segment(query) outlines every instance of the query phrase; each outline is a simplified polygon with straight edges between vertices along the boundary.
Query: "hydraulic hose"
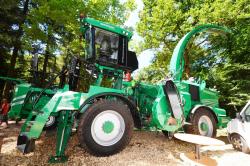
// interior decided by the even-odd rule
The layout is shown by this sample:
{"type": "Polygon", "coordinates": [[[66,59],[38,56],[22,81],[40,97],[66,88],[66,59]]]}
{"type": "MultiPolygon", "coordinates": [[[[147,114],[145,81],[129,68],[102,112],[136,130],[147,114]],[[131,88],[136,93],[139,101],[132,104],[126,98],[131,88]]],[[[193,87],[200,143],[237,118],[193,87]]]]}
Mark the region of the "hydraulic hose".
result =
{"type": "Polygon", "coordinates": [[[41,96],[45,91],[46,90],[47,90],[56,79],[58,77],[68,72],[68,69],[67,68],[63,68],[61,72],[57,74],[54,78],[51,79],[45,87],[39,94],[32,106],[32,110],[33,110],[35,105],[36,105],[41,96]]]}

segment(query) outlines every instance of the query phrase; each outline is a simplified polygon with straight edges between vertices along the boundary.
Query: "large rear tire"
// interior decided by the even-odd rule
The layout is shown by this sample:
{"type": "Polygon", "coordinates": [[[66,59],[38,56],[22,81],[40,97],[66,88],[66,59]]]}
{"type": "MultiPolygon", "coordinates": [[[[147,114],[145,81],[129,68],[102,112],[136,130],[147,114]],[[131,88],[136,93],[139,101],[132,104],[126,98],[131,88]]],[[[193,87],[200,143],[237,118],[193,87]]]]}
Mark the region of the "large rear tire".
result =
{"type": "Polygon", "coordinates": [[[78,136],[81,147],[86,147],[93,154],[99,156],[104,156],[111,155],[117,153],[126,147],[130,141],[132,136],[133,126],[133,120],[130,112],[127,106],[120,102],[103,99],[96,102],[85,111],[80,119],[78,130],[78,136]]]}
{"type": "Polygon", "coordinates": [[[211,112],[204,109],[200,109],[202,110],[197,110],[194,115],[192,119],[192,125],[187,128],[189,128],[188,132],[192,132],[190,133],[195,134],[210,137],[216,137],[216,121],[212,113],[211,112]]]}

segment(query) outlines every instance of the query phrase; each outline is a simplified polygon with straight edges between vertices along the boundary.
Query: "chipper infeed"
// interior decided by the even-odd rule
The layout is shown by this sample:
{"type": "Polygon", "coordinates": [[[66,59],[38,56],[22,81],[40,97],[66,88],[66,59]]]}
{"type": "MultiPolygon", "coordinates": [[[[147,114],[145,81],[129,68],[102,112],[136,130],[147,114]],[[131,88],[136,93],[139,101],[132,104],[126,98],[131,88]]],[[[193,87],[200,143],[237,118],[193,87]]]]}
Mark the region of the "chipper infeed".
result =
{"type": "MultiPolygon", "coordinates": [[[[120,151],[128,144],[131,138],[133,128],[148,130],[162,131],[167,137],[173,133],[182,130],[186,120],[188,121],[193,132],[203,135],[211,137],[215,136],[216,128],[224,125],[226,117],[225,110],[218,108],[218,93],[214,90],[205,87],[205,82],[191,82],[182,80],[183,54],[187,41],[191,38],[184,38],[178,44],[171,61],[171,70],[172,78],[168,79],[156,85],[149,84],[132,80],[130,76],[132,72],[138,68],[138,61],[135,53],[128,50],[128,43],[132,36],[132,33],[124,29],[114,25],[89,18],[81,18],[81,31],[85,40],[85,58],[83,62],[81,57],[73,57],[69,65],[69,69],[62,71],[60,75],[68,73],[68,84],[65,84],[63,88],[58,90],[44,107],[40,109],[35,109],[31,112],[29,117],[35,116],[35,120],[27,119],[21,130],[17,143],[17,147],[24,153],[28,153],[34,151],[35,145],[35,140],[39,138],[43,130],[43,128],[49,116],[54,113],[58,114],[59,120],[57,127],[57,132],[56,155],[50,158],[50,162],[63,162],[67,159],[64,153],[66,147],[69,139],[73,124],[77,124],[76,126],[80,145],[87,148],[92,154],[99,156],[111,155],[120,151]],[[77,92],[77,85],[81,70],[85,69],[92,73],[96,83],[90,86],[87,93],[77,92]],[[81,67],[84,62],[85,68],[81,67]]],[[[199,27],[199,31],[194,30],[186,36],[191,36],[200,31],[211,29],[225,30],[217,26],[208,25],[199,27]]]]}

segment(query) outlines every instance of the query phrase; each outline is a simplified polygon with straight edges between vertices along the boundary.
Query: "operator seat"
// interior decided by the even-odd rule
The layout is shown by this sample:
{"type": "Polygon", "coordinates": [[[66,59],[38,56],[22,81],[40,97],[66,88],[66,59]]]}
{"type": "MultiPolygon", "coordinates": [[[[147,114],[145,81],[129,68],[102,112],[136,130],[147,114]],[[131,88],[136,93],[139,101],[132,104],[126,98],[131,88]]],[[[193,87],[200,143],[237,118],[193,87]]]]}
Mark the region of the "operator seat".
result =
{"type": "Polygon", "coordinates": [[[109,61],[109,59],[111,55],[111,45],[110,40],[106,37],[104,37],[100,45],[100,60],[105,62],[109,61]]]}

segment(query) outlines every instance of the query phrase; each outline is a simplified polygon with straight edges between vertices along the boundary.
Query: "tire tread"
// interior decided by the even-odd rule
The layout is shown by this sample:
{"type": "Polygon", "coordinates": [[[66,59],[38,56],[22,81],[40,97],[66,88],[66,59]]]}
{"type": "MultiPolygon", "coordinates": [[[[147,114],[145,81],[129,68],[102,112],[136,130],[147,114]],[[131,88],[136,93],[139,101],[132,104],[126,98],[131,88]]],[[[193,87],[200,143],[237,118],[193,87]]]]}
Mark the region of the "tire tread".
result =
{"type": "Polygon", "coordinates": [[[109,100],[105,99],[101,99],[94,102],[82,115],[80,119],[80,121],[78,129],[78,137],[80,144],[80,146],[84,148],[87,147],[87,150],[91,153],[97,156],[106,156],[111,155],[117,153],[123,149],[128,145],[130,141],[132,136],[133,126],[133,119],[128,107],[128,106],[119,101],[109,100]],[[121,114],[121,115],[124,119],[125,123],[125,129],[124,134],[120,141],[113,145],[108,147],[102,146],[96,143],[91,136],[91,124],[93,120],[97,115],[103,111],[108,110],[108,109],[112,109],[117,112],[121,114]]]}

